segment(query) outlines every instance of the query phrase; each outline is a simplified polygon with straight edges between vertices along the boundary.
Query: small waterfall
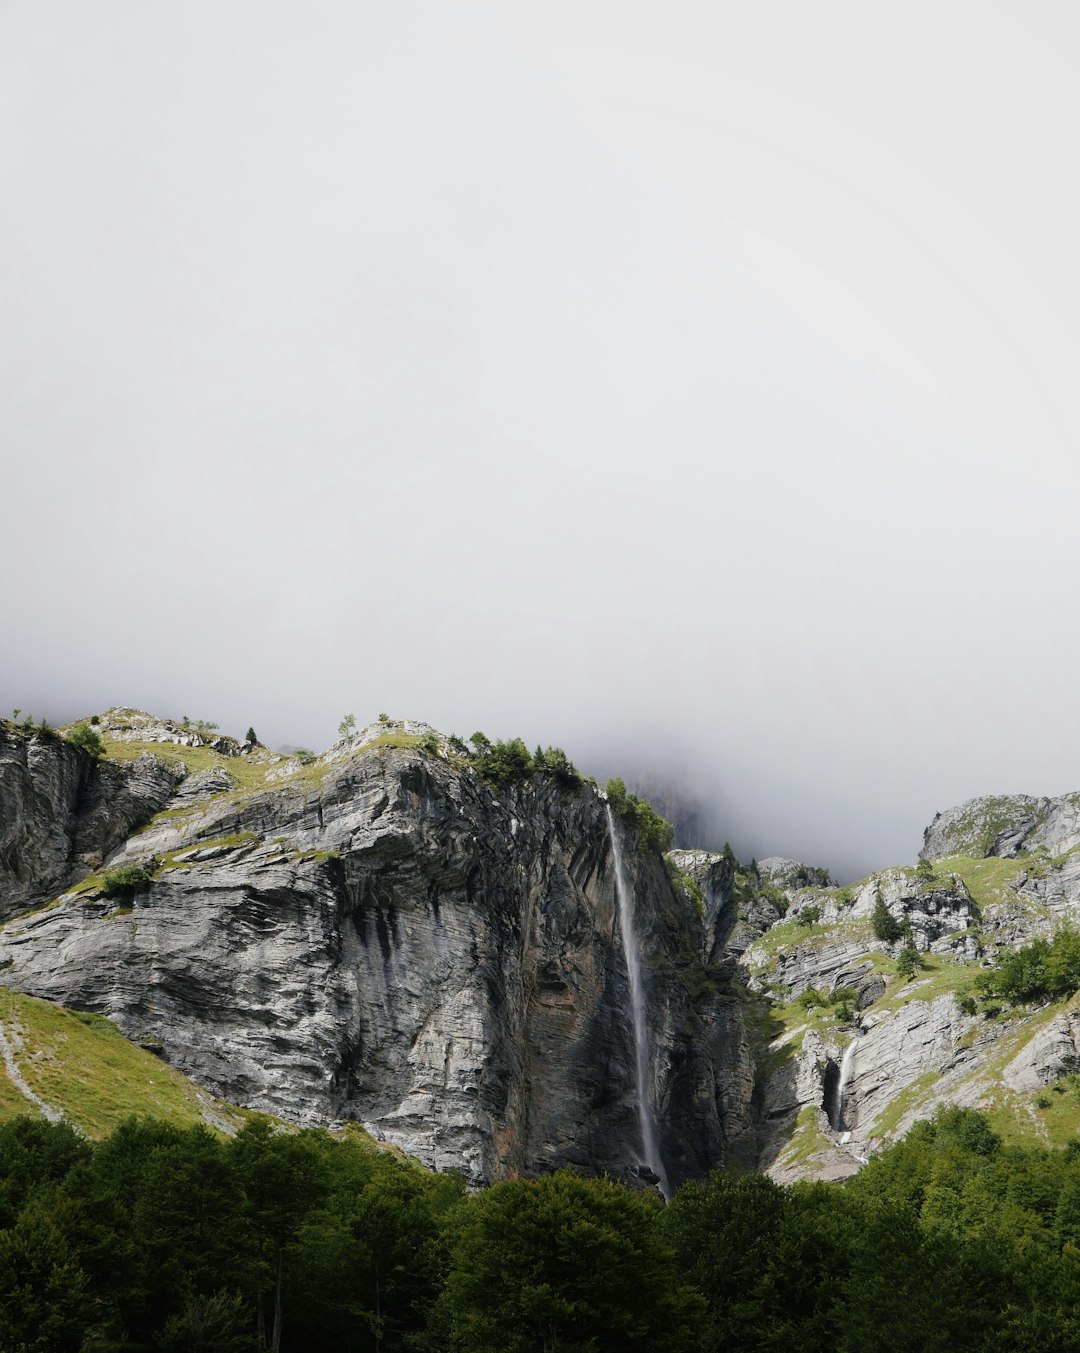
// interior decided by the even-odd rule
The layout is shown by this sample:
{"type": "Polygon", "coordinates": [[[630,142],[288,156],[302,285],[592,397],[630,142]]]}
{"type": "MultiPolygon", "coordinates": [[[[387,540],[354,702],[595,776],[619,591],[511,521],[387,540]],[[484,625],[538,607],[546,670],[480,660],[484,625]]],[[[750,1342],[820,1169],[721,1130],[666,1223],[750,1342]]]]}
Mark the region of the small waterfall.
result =
{"type": "Polygon", "coordinates": [[[832,1125],[835,1131],[841,1131],[843,1127],[843,1120],[844,1098],[847,1085],[850,1079],[855,1057],[858,1036],[856,1035],[845,1049],[840,1065],[833,1104],[833,1111],[830,1115],[832,1125]]]}
{"type": "Polygon", "coordinates": [[[625,877],[615,820],[610,804],[605,804],[614,862],[616,899],[627,970],[634,1038],[637,1099],[642,1151],[642,1163],[657,1175],[661,1192],[666,1200],[670,1197],[669,1183],[656,1144],[649,1089],[649,1051],[638,945],[633,920],[631,895],[625,877]]]}

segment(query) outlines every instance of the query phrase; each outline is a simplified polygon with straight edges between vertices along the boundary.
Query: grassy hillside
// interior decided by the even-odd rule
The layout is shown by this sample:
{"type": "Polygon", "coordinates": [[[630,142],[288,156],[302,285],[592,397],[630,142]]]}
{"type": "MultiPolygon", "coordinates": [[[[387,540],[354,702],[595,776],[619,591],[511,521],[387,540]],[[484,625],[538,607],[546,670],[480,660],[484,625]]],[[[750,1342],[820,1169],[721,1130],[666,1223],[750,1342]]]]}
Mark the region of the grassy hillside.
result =
{"type": "MultiPolygon", "coordinates": [[[[128,1042],[109,1021],[92,1014],[71,1012],[53,1004],[0,988],[0,1020],[18,1072],[31,1092],[80,1131],[95,1139],[107,1134],[128,1115],[150,1115],[182,1128],[202,1122],[239,1125],[242,1119],[147,1050],[128,1042]]],[[[42,1110],[14,1083],[4,1063],[0,1060],[0,1121],[20,1115],[42,1116],[42,1110]]]]}

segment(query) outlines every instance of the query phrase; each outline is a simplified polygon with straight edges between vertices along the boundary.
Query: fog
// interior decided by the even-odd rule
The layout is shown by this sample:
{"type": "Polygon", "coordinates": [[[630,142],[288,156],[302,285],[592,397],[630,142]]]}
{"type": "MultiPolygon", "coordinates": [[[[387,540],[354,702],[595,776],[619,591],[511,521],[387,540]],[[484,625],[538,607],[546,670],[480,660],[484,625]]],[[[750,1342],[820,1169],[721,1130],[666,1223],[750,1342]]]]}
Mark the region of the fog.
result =
{"type": "Polygon", "coordinates": [[[980,792],[1060,793],[1080,787],[1075,690],[1080,319],[1080,94],[1070,65],[1080,27],[1074,6],[959,3],[904,5],[519,0],[516,4],[189,3],[183,6],[7,0],[0,8],[0,428],[4,583],[0,704],[60,720],[118,703],[210,720],[269,742],[326,746],[345,711],[426,719],[445,730],[562,744],[585,768],[680,784],[711,844],[825,864],[841,879],[914,857],[932,813],[980,792]]]}

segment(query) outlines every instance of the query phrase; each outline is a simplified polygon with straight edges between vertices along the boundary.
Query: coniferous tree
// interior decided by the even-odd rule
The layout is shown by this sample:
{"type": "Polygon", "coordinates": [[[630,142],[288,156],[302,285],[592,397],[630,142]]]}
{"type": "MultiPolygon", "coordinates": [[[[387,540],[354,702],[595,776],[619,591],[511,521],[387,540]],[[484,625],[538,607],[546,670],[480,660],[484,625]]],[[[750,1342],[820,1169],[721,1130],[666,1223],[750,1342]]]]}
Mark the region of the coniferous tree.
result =
{"type": "Polygon", "coordinates": [[[872,931],[876,939],[891,944],[896,942],[903,936],[903,926],[889,911],[879,886],[875,893],[875,901],[871,916],[871,923],[872,931]]]}

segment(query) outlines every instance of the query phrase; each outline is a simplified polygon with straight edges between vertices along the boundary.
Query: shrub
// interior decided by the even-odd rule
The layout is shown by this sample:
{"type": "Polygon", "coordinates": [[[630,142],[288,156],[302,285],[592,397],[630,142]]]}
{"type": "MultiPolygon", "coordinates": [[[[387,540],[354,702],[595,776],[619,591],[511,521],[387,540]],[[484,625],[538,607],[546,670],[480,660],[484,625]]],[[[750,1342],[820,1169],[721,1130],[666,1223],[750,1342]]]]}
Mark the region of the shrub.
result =
{"type": "Polygon", "coordinates": [[[100,889],[105,897],[129,897],[148,888],[152,877],[142,865],[131,863],[103,873],[101,877],[100,889]]]}
{"type": "Polygon", "coordinates": [[[341,720],[338,726],[339,737],[343,738],[347,736],[354,730],[356,723],[355,716],[351,713],[347,713],[341,720]]]}
{"type": "Polygon", "coordinates": [[[105,746],[100,736],[89,724],[84,723],[78,725],[67,734],[67,741],[73,746],[84,752],[95,760],[104,757],[106,752],[105,746]]]}
{"type": "Polygon", "coordinates": [[[909,980],[921,969],[922,964],[918,951],[911,943],[907,943],[901,949],[896,960],[896,969],[898,974],[909,980]]]}
{"type": "Polygon", "coordinates": [[[476,741],[484,735],[473,734],[472,742],[479,747],[475,760],[475,767],[483,777],[497,783],[503,783],[521,779],[528,775],[533,769],[533,759],[526,746],[519,737],[505,741],[499,740],[492,744],[485,739],[486,747],[476,741]]]}
{"type": "Polygon", "coordinates": [[[543,750],[538,746],[533,758],[534,768],[552,776],[561,789],[574,790],[579,789],[584,781],[563,749],[550,746],[543,750]]]}
{"type": "Polygon", "coordinates": [[[984,995],[1004,998],[1014,1004],[1035,1000],[1064,997],[1080,990],[1080,931],[1066,925],[1051,938],[1039,938],[1016,950],[998,957],[993,970],[982,979],[981,985],[984,995]]]}
{"type": "Polygon", "coordinates": [[[619,777],[607,781],[605,792],[613,811],[627,827],[636,834],[639,848],[646,852],[662,854],[671,848],[674,838],[674,830],[671,824],[661,817],[646,801],[627,791],[625,784],[619,777]]]}
{"type": "Polygon", "coordinates": [[[816,924],[820,921],[822,913],[822,909],[820,905],[816,904],[809,904],[801,907],[796,914],[796,918],[799,924],[803,926],[810,927],[816,924]]]}
{"type": "Polygon", "coordinates": [[[829,996],[829,1004],[835,1016],[842,1021],[846,1023],[853,1019],[859,995],[855,989],[845,986],[834,989],[829,996]]]}
{"type": "Polygon", "coordinates": [[[421,750],[430,755],[438,755],[440,751],[440,746],[438,737],[434,731],[429,731],[422,736],[418,744],[421,750]]]}

